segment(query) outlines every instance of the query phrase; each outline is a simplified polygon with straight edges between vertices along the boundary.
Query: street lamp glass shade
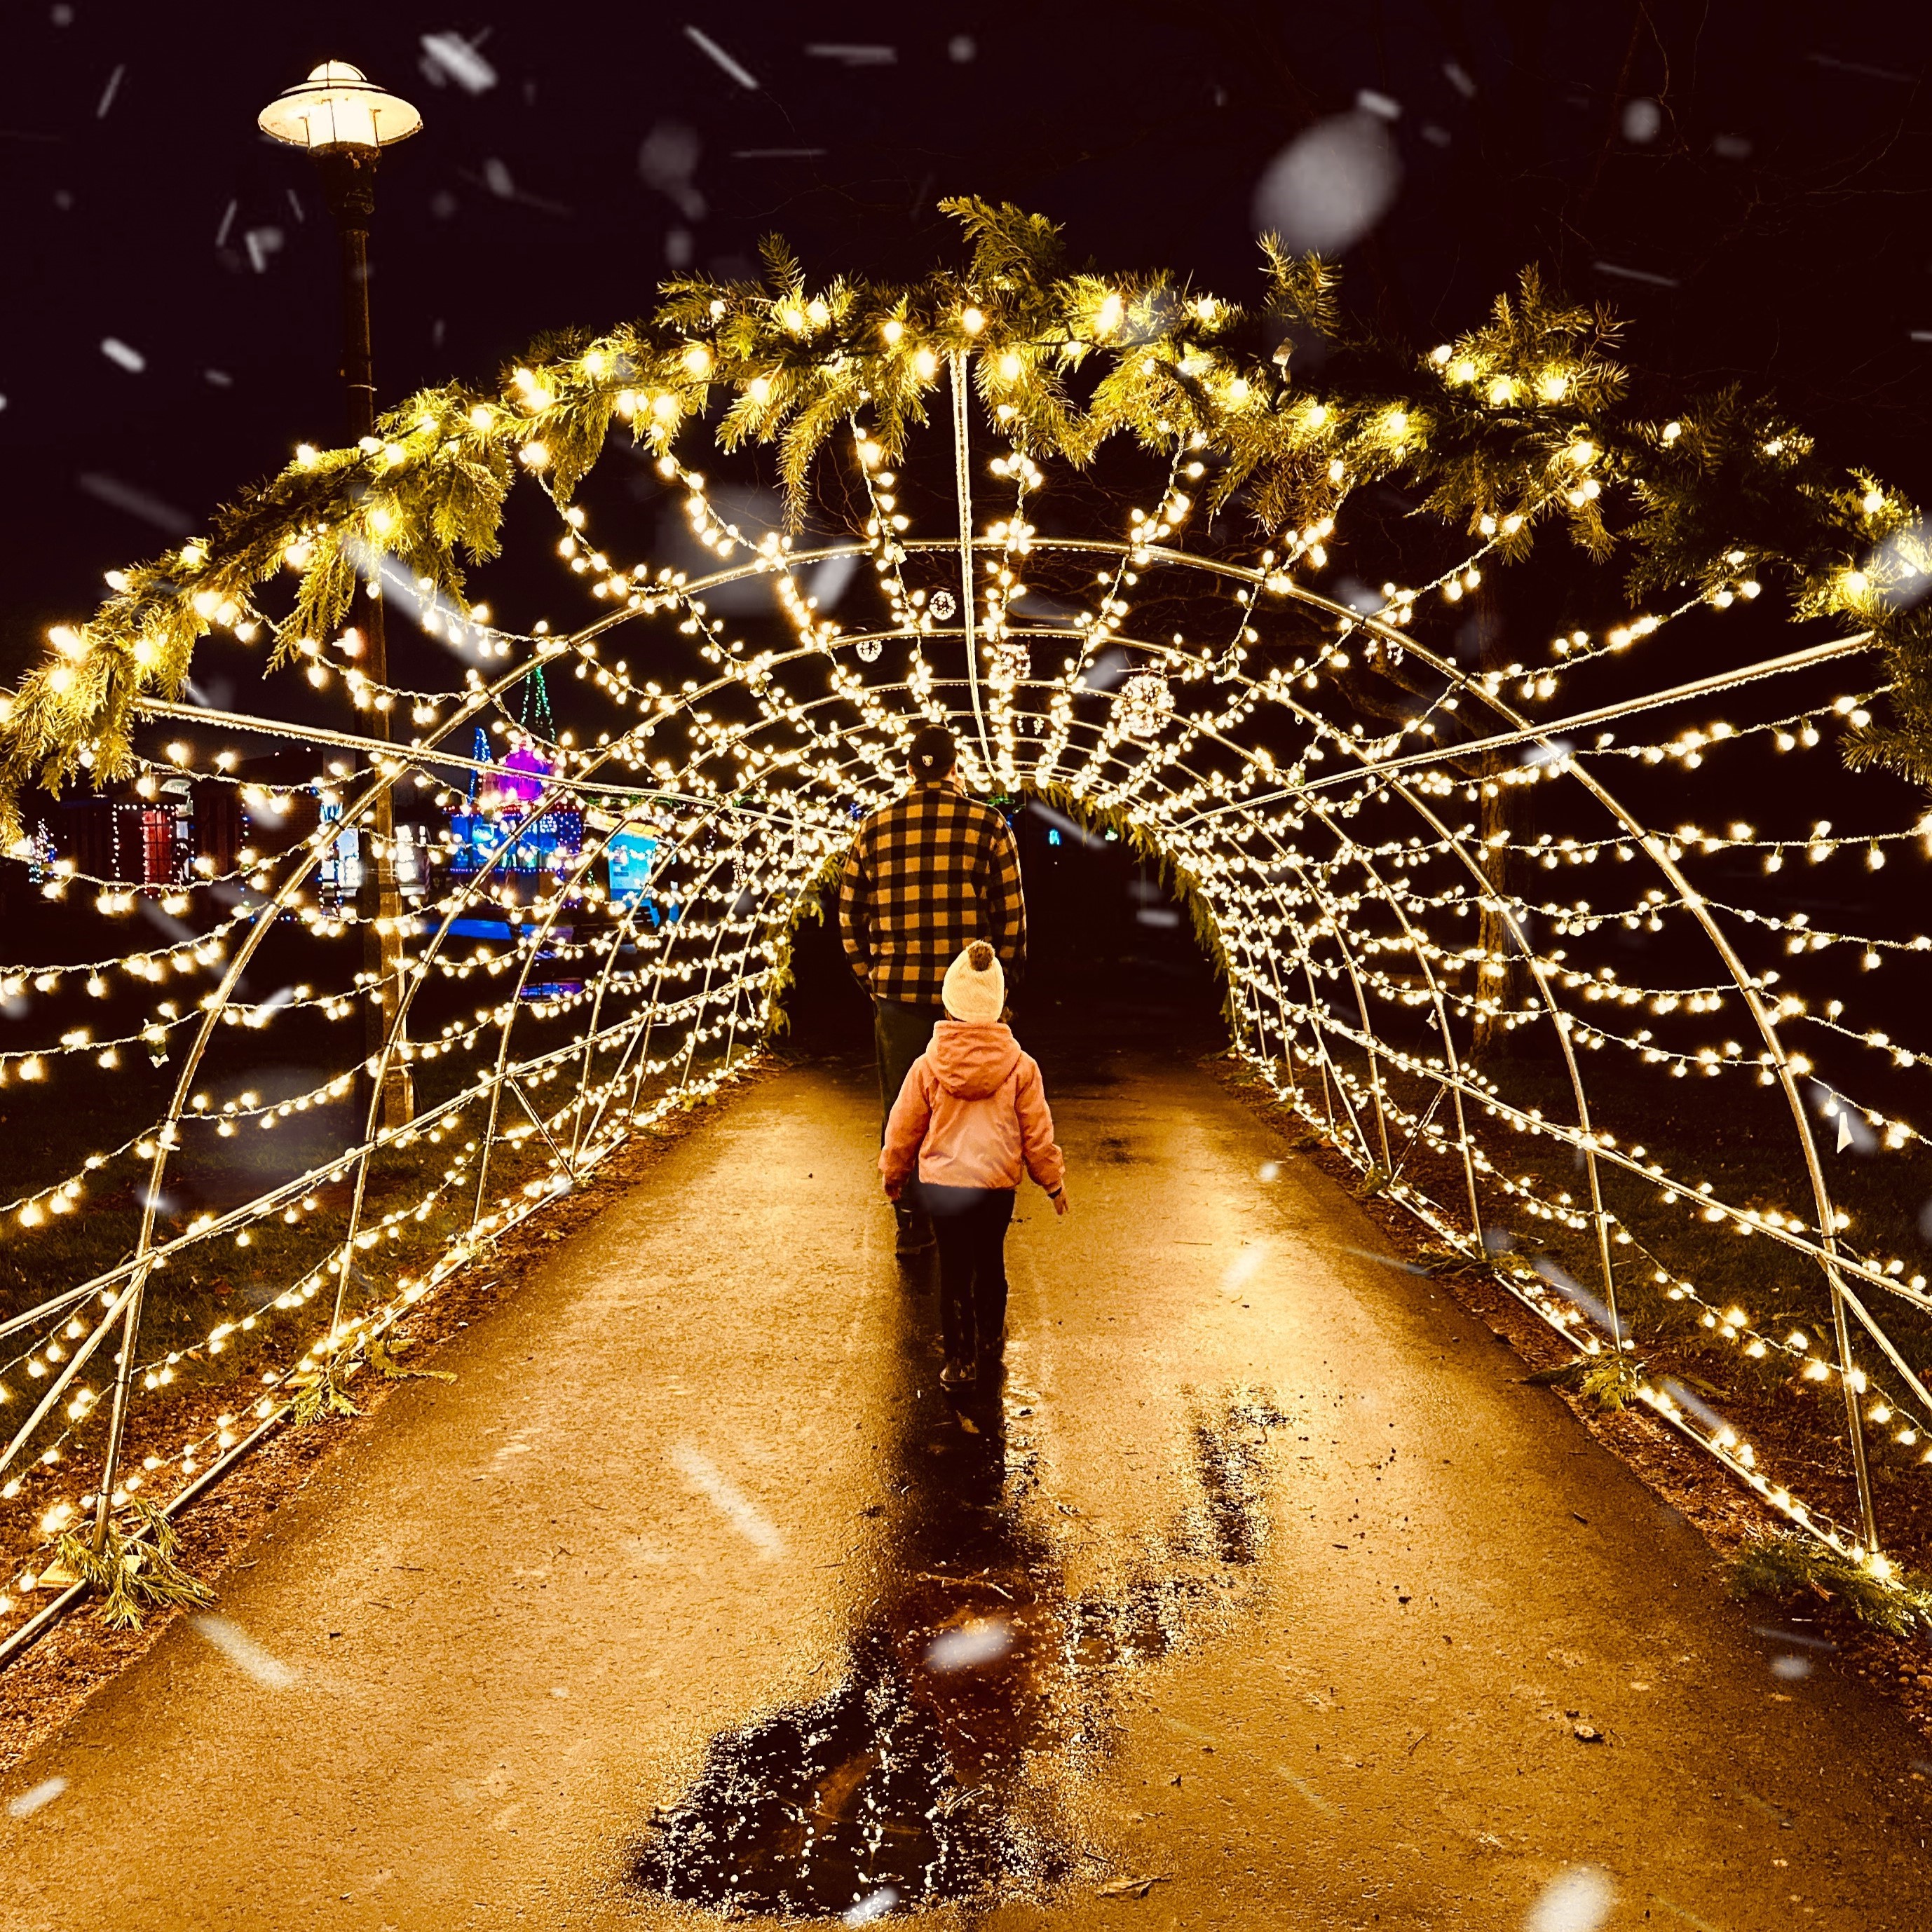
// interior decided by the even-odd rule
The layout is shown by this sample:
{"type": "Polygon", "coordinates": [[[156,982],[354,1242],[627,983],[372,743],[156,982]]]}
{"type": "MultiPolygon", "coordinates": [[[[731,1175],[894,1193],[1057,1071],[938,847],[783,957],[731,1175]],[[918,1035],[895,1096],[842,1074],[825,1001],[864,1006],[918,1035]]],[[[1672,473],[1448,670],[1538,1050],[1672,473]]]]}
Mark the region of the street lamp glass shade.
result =
{"type": "Polygon", "coordinates": [[[376,148],[398,142],[421,129],[421,116],[411,104],[370,85],[358,68],[332,60],[316,66],[304,82],[286,90],[260,113],[258,123],[262,130],[280,141],[309,148],[343,146],[376,148]]]}

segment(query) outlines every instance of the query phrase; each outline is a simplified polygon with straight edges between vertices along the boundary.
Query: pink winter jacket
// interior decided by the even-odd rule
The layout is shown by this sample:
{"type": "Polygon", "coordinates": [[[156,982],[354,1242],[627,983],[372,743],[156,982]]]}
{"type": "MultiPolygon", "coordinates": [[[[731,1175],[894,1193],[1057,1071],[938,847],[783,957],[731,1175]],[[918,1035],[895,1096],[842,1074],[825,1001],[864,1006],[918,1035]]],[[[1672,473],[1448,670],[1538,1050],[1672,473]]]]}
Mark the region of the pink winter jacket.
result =
{"type": "Polygon", "coordinates": [[[928,1048],[910,1067],[891,1113],[878,1167],[893,1195],[916,1167],[921,1180],[939,1185],[988,1189],[1017,1188],[1026,1172],[1049,1192],[1062,1186],[1065,1170],[1038,1066],[1003,1023],[973,1024],[946,1019],[936,1025],[928,1048]]]}

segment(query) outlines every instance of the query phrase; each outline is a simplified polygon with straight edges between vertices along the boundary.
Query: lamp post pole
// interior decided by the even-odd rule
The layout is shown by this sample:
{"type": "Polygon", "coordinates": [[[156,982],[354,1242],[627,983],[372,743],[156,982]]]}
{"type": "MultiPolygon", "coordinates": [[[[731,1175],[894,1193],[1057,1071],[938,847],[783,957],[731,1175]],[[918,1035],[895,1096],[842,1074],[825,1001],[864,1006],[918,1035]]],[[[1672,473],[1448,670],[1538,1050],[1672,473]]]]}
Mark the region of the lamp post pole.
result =
{"type": "Polygon", "coordinates": [[[344,330],[344,376],[346,394],[350,434],[358,441],[374,434],[374,388],[368,290],[368,236],[373,217],[378,148],[341,142],[316,148],[314,153],[326,201],[336,224],[340,245],[344,330]]]}
{"type": "MultiPolygon", "coordinates": [[[[375,405],[368,287],[368,231],[374,211],[374,176],[380,148],[343,143],[318,148],[314,154],[340,241],[344,376],[350,440],[357,444],[374,434],[375,405]]],[[[364,1008],[365,1062],[376,1061],[398,1020],[403,988],[402,907],[394,869],[394,817],[392,790],[386,784],[380,792],[371,820],[358,896],[358,921],[362,928],[365,995],[364,1008]]],[[[385,606],[374,571],[360,573],[351,605],[352,622],[363,640],[362,665],[379,694],[388,685],[385,606]]],[[[379,1119],[385,1128],[404,1125],[413,1114],[412,1080],[408,1063],[398,1052],[389,1055],[379,1119]]],[[[372,734],[386,742],[392,734],[391,710],[372,706],[372,734]]]]}
{"type": "MultiPolygon", "coordinates": [[[[370,86],[359,70],[340,62],[325,62],[264,110],[259,124],[274,138],[306,148],[315,161],[340,242],[344,330],[344,368],[350,439],[359,446],[374,434],[375,406],[369,299],[368,233],[374,213],[375,174],[382,148],[417,131],[421,118],[410,104],[370,86]]],[[[372,1070],[398,1026],[406,964],[402,943],[402,906],[395,878],[394,805],[391,788],[385,783],[376,800],[358,892],[358,920],[363,932],[365,1060],[372,1070]]],[[[351,608],[352,625],[362,639],[363,667],[381,698],[388,682],[385,612],[379,574],[373,565],[359,572],[351,608]]],[[[413,1114],[412,1078],[406,1060],[399,1051],[389,1055],[377,1120],[383,1128],[406,1125],[413,1114]]],[[[386,742],[392,737],[392,713],[380,703],[373,707],[373,734],[386,742]]]]}

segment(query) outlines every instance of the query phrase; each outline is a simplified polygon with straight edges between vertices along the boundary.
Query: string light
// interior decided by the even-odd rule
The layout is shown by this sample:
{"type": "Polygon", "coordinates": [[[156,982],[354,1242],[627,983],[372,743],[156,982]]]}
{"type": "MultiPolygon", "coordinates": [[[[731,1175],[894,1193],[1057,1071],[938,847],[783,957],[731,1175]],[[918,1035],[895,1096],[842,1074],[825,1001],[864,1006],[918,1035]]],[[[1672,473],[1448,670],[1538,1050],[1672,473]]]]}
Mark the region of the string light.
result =
{"type": "MultiPolygon", "coordinates": [[[[1746,854],[1768,872],[1852,856],[1865,868],[1922,855],[1932,826],[1647,826],[1606,785],[1611,758],[1693,771],[1868,731],[1885,682],[1766,718],[1742,713],[1654,740],[1533,723],[1515,707],[1547,704],[1598,663],[1641,662],[1667,627],[1734,622],[1789,580],[1776,558],[1728,550],[1680,573],[1692,586],[1554,640],[1547,662],[1472,670],[1432,639],[1542,533],[1559,529],[1607,555],[1604,518],[1634,479],[1676,473],[1720,428],[1690,416],[1632,429],[1616,417],[1616,378],[1583,322],[1527,304],[1422,360],[1398,393],[1319,394],[1245,350],[1234,308],[1160,280],[1052,280],[1029,310],[1011,287],[944,280],[888,296],[844,286],[694,294],[654,327],[531,360],[502,392],[412,400],[381,424],[372,448],[308,447],[276,482],[280,526],[244,556],[220,542],[122,573],[88,625],[62,627],[48,660],[8,700],[0,806],[22,842],[16,800],[26,772],[246,786],[236,754],[118,748],[132,733],[208,728],[164,696],[196,641],[266,636],[296,676],[346,686],[357,712],[407,719],[408,744],[269,718],[242,720],[308,744],[324,767],[298,790],[339,815],[236,869],[182,882],[191,944],[0,973],[10,997],[103,997],[170,974],[220,974],[212,993],[157,1005],[140,1028],[58,1035],[0,1056],[0,1076],[32,1083],[78,1055],[147,1050],[176,1068],[176,1094],[162,1118],[4,1209],[10,1239],[32,1240],[80,1202],[106,1171],[148,1163],[146,1198],[197,1147],[351,1100],[359,1061],[284,1099],[198,1088],[212,1042],[304,1013],[360,1015],[357,920],[318,886],[381,788],[450,798],[449,774],[500,787],[520,752],[547,767],[529,815],[566,805],[584,815],[583,847],[512,890],[508,838],[482,864],[421,881],[407,912],[404,1016],[428,986],[485,990],[468,1012],[410,1040],[400,1020],[374,1060],[451,1064],[448,1096],[403,1129],[351,1132],[289,1182],[168,1232],[148,1209],[130,1260],[58,1292],[0,1330],[54,1428],[16,1432],[6,1484],[28,1484],[57,1528],[92,1506],[70,1432],[94,1406],[79,1351],[123,1332],[146,1280],[281,1229],[312,1230],[319,1250],[199,1345],[268,1365],[260,1395],[198,1429],[173,1456],[128,1472],[109,1492],[188,1482],[243,1430],[334,1387],[424,1297],[640,1132],[721,1091],[776,1022],[791,932],[857,818],[899,783],[904,745],[920,723],[956,724],[968,782],[1033,794],[1160,857],[1224,972],[1237,1048],[1297,1117],[1450,1245],[1484,1256],[1485,1201],[1595,1245],[1607,1309],[1644,1274],[1700,1335],[1850,1394],[1862,1428],[1914,1449],[1932,1404],[1861,1296],[1932,1307],[1901,1258],[1864,1254],[1832,1202],[1796,1084],[1810,1076],[1790,1028],[1817,1026],[1914,1070],[1924,1054],[1780,976],[1855,946],[1862,960],[1932,950],[1932,938],[1822,931],[1692,886],[1682,868],[1746,854]],[[1720,1199],[1714,1187],[1666,1172],[1589,1114],[1584,1070],[1598,1055],[1670,1077],[1744,1078],[1792,1095],[1816,1200],[1794,1210],[1720,1199]],[[1350,505],[1381,479],[1427,470],[1439,440],[1510,450],[1526,416],[1541,454],[1496,460],[1454,506],[1468,536],[1406,583],[1344,599],[1324,586],[1352,536],[1350,505]],[[1600,1177],[1649,1184],[1682,1207],[1688,1252],[1727,1228],[1815,1269],[1882,1369],[1816,1322],[1777,1331],[1698,1286],[1606,1203],[1600,1177]],[[727,452],[820,426],[788,474],[801,487],[815,454],[840,466],[860,506],[850,536],[808,550],[784,532],[751,537],[680,450],[722,385],[727,452]],[[494,548],[502,490],[520,469],[552,497],[562,592],[582,620],[516,632],[466,596],[455,566],[494,548]],[[614,419],[678,494],[705,574],[626,558],[571,497],[614,419]],[[460,686],[414,690],[371,680],[325,586],[352,539],[463,664],[460,686]],[[922,533],[905,476],[934,392],[966,356],[1000,452],[948,451],[956,478],[989,473],[1004,494],[962,540],[922,533]],[[1554,1036],[1575,1104],[1563,1119],[1511,1100],[1466,1042],[1481,1029],[1554,1036]],[[1722,971],[1641,985],[1556,940],[1690,932],[1722,971]],[[266,934],[286,920],[315,951],[314,987],[244,1003],[237,996],[266,934]],[[1107,436],[1131,434],[1155,458],[1136,503],[1080,473],[1107,436]],[[546,667],[580,694],[574,731],[527,726],[515,708],[546,667]],[[1570,830],[1518,836],[1501,803],[1543,786],[1576,803],[1570,830]],[[804,573],[842,562],[878,598],[878,616],[836,619],[804,573]],[[724,590],[766,581],[778,644],[748,640],[726,620],[724,590]],[[1534,761],[1472,776],[1456,747],[1486,731],[1516,735],[1534,761]],[[648,886],[632,895],[598,875],[620,837],[655,842],[648,886]],[[1508,1156],[1513,1143],[1543,1141],[1578,1164],[1568,1192],[1508,1156]],[[1215,521],[1240,490],[1267,507],[1250,551],[1215,521]],[[1628,883],[1594,898],[1534,898],[1503,878],[1628,883]],[[1414,703],[1392,719],[1365,708],[1371,678],[1400,674],[1414,703]],[[406,1150],[435,1151],[394,1196],[370,1183],[406,1150]],[[1090,408],[1070,400],[1065,378],[1088,358],[1104,371],[1090,408]],[[1732,934],[1772,941],[1784,964],[1745,967],[1732,934]],[[1456,1174],[1464,1198],[1442,1201],[1406,1166],[1456,1174]],[[502,937],[463,945],[457,928],[490,915],[502,937]],[[454,478],[496,480],[458,514],[454,478]],[[465,734],[502,740],[488,757],[463,757],[465,734]],[[215,914],[215,886],[254,896],[215,914]]],[[[1762,1451],[1641,1376],[1635,1396],[1840,1552],[1876,1562],[1870,1520],[1837,1525],[1758,1468],[1762,1451]]],[[[1627,1354],[1626,1324],[1606,1324],[1524,1264],[1504,1282],[1586,1358],[1627,1354]]],[[[1805,615],[1880,622],[1891,567],[1835,562],[1792,593],[1805,615]]],[[[45,868],[52,893],[124,918],[140,902],[56,857],[45,868]]],[[[134,1394],[157,1398],[180,1380],[180,1353],[124,1346],[134,1394]]],[[[1794,474],[1809,446],[1782,426],[1751,430],[1767,475],[1794,474]]],[[[1904,511],[1867,490],[1852,514],[1862,558],[1904,511]]],[[[1747,666],[1711,685],[1728,706],[1750,702],[1790,668],[1747,666]]],[[[1894,1110],[1856,1112],[1887,1148],[1917,1145],[1919,1131],[1894,1110]]]]}

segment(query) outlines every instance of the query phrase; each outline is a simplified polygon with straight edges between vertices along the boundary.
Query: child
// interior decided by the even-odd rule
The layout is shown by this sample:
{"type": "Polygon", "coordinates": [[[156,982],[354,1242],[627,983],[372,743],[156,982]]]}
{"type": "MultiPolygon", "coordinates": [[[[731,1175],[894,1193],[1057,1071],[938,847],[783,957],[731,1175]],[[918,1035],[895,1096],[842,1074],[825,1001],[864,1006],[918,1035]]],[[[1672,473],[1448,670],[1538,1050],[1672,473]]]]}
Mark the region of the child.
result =
{"type": "Polygon", "coordinates": [[[888,1198],[896,1203],[909,1180],[932,1218],[938,1249],[945,1364],[940,1379],[949,1390],[995,1375],[1003,1354],[1006,1289],[1003,1244],[1024,1171],[1046,1191],[1060,1216],[1068,1213],[1063,1164],[1037,1064],[1022,1050],[1000,1017],[1005,1006],[1004,973],[991,945],[976,940],[954,960],[944,976],[943,999],[947,1018],[936,1025],[926,1050],[911,1066],[891,1112],[879,1164],[888,1198]]]}

